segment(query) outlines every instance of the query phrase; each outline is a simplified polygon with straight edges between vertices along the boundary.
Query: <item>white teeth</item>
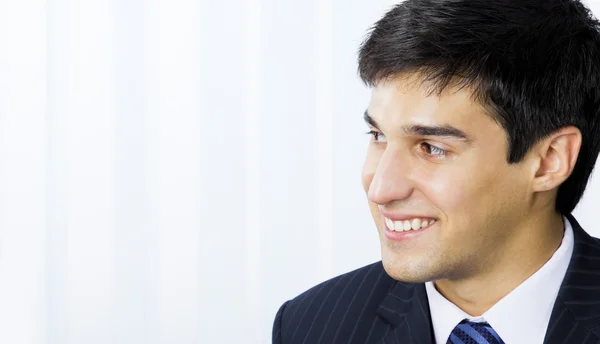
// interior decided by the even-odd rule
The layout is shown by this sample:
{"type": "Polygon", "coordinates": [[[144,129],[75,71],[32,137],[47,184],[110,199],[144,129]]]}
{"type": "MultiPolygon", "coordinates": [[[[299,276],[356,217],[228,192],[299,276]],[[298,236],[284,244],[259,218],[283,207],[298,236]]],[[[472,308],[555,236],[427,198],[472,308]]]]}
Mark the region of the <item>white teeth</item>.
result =
{"type": "Polygon", "coordinates": [[[393,230],[395,230],[394,226],[394,222],[390,219],[389,218],[385,218],[386,226],[387,224],[388,229],[393,230]]]}
{"type": "Polygon", "coordinates": [[[421,228],[421,220],[419,219],[413,219],[411,223],[411,226],[412,230],[417,230],[421,228]]]}
{"type": "Polygon", "coordinates": [[[417,218],[410,220],[398,221],[394,221],[386,217],[385,222],[388,229],[395,231],[402,231],[417,230],[434,224],[436,220],[424,220],[417,218]]]}

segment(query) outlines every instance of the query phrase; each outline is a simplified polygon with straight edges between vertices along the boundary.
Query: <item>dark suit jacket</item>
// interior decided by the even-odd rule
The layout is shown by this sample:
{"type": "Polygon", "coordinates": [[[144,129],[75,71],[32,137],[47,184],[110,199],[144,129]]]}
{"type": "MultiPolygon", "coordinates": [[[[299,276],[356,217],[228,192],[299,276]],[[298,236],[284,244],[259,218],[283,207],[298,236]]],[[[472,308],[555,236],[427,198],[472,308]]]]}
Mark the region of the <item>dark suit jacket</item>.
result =
{"type": "MultiPolygon", "coordinates": [[[[309,290],[284,304],[277,313],[273,329],[273,344],[365,344],[370,343],[431,344],[435,341],[431,324],[428,301],[424,284],[411,284],[393,280],[384,270],[382,264],[378,262],[327,281],[309,290]]],[[[600,344],[600,240],[589,236],[580,226],[572,216],[568,216],[574,231],[574,249],[571,261],[554,305],[544,344],[600,344]]]]}

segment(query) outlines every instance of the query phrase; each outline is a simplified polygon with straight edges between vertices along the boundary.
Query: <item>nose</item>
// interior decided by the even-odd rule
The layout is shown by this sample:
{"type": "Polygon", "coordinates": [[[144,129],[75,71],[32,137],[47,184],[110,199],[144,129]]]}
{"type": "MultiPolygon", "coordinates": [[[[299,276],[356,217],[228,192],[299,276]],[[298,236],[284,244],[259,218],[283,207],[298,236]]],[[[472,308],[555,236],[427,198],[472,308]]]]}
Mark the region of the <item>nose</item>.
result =
{"type": "Polygon", "coordinates": [[[373,161],[369,171],[371,178],[367,194],[368,199],[373,202],[380,205],[384,205],[393,201],[402,200],[408,198],[413,191],[413,187],[410,176],[411,172],[411,162],[409,157],[399,149],[391,150],[389,146],[380,157],[378,161],[373,161]]]}

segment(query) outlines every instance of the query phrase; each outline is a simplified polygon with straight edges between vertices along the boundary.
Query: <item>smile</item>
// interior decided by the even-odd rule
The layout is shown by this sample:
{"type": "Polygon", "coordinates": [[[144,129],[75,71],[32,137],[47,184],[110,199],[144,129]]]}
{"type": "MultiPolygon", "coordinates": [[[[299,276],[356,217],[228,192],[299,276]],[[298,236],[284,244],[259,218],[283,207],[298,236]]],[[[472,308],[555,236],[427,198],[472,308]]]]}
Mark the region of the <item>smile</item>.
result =
{"type": "Polygon", "coordinates": [[[394,221],[386,217],[384,217],[386,225],[389,230],[398,232],[407,231],[414,231],[426,228],[431,226],[437,221],[434,219],[427,219],[417,218],[400,221],[394,221]]]}

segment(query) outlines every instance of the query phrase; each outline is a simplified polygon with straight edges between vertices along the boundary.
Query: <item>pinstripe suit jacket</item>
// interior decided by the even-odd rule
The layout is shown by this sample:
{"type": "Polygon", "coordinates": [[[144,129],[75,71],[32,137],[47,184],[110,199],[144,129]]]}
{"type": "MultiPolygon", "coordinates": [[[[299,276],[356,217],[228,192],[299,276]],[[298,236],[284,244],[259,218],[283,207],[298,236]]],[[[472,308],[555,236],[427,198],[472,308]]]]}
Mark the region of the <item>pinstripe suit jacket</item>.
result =
{"type": "MultiPolygon", "coordinates": [[[[393,344],[433,344],[434,340],[426,292],[424,284],[412,284],[396,281],[384,272],[383,265],[379,262],[326,281],[282,305],[276,316],[273,331],[273,344],[393,344]]],[[[573,227],[575,244],[572,257],[553,309],[544,344],[600,344],[600,240],[589,236],[572,216],[568,216],[573,227]]]]}

